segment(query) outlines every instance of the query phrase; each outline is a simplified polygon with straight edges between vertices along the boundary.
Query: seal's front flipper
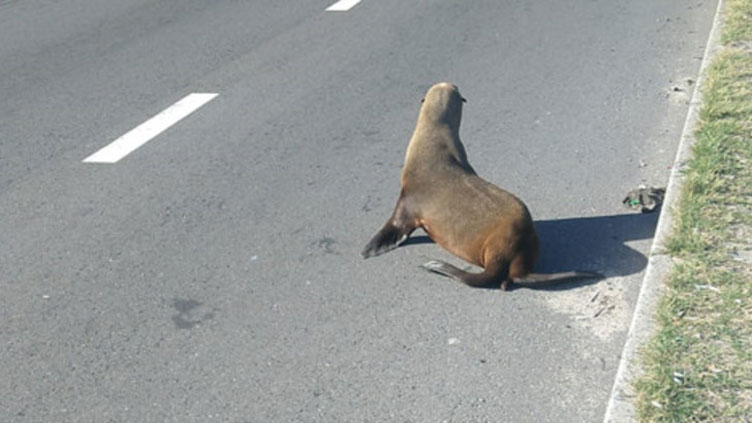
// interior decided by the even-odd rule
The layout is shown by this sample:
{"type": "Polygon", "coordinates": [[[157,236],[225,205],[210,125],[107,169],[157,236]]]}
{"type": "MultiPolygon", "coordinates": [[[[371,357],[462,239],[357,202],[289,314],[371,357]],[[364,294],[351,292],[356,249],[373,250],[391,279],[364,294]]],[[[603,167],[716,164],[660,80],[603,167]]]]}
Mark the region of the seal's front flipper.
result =
{"type": "Polygon", "coordinates": [[[372,239],[368,243],[361,254],[365,258],[367,258],[380,255],[397,247],[407,239],[412,231],[411,229],[396,227],[390,219],[372,239]]]}
{"type": "Polygon", "coordinates": [[[383,227],[379,231],[369,242],[361,253],[364,258],[367,258],[379,255],[394,249],[404,242],[417,227],[417,223],[416,214],[409,207],[410,202],[405,200],[407,199],[403,191],[396,204],[393,214],[383,227]]]}

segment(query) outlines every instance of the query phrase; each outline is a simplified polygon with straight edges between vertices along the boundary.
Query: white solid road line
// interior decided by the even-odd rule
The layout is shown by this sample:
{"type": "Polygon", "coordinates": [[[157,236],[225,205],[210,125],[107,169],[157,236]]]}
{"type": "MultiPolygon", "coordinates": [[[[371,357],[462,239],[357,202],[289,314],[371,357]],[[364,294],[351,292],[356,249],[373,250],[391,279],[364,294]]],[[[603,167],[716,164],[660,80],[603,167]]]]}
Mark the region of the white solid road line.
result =
{"type": "Polygon", "coordinates": [[[326,11],[348,11],[362,0],[340,0],[327,8],[326,11]]]}
{"type": "Polygon", "coordinates": [[[158,135],[165,130],[213,99],[219,94],[213,93],[193,93],[188,95],[150,119],[83,160],[86,163],[104,163],[111,164],[117,162],[158,135]]]}

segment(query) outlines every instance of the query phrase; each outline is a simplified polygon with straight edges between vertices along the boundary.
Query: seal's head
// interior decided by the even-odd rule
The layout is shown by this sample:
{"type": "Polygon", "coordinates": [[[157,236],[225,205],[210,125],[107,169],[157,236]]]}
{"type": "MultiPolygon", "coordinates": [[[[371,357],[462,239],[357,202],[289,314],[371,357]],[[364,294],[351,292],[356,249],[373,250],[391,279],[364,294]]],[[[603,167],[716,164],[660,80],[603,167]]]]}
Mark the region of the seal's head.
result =
{"type": "Polygon", "coordinates": [[[445,82],[434,84],[428,91],[422,101],[422,106],[420,111],[419,120],[430,124],[443,123],[449,125],[452,129],[458,131],[461,119],[462,109],[462,103],[466,101],[460,94],[458,89],[455,85],[445,82]]]}

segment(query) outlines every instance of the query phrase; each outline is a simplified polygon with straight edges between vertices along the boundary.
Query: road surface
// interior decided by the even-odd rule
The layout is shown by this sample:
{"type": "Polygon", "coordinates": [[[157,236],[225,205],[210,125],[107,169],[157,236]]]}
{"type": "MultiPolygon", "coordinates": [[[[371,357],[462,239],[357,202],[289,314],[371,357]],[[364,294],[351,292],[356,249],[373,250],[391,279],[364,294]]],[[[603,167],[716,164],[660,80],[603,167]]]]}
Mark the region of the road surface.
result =
{"type": "Polygon", "coordinates": [[[325,11],[334,2],[172,1],[0,1],[0,300],[0,422],[601,422],[658,216],[633,214],[620,204],[625,193],[641,184],[662,186],[667,180],[716,4],[705,1],[426,1],[365,0],[346,11],[325,11]],[[531,209],[542,241],[541,271],[598,270],[606,280],[575,282],[544,290],[517,289],[511,292],[469,288],[418,268],[427,259],[445,259],[461,264],[419,233],[408,245],[366,262],[358,253],[390,214],[399,190],[399,172],[425,89],[437,81],[453,81],[467,99],[461,133],[471,163],[481,176],[519,195],[531,209]],[[83,160],[194,92],[218,95],[114,164],[90,163],[83,160]]]}

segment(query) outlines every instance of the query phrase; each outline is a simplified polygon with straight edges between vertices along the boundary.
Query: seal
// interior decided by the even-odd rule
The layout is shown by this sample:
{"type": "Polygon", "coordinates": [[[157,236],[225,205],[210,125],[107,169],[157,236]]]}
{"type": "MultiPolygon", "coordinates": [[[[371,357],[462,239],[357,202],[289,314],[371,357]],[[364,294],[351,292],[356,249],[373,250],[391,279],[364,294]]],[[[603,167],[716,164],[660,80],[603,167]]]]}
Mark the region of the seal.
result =
{"type": "Polygon", "coordinates": [[[451,253],[484,269],[481,273],[467,272],[443,261],[433,260],[421,265],[427,270],[454,278],[470,286],[496,286],[507,291],[513,282],[528,287],[575,278],[601,277],[598,273],[575,271],[547,274],[532,273],[538,256],[539,244],[530,213],[524,203],[514,195],[490,183],[478,176],[468,161],[464,147],[458,136],[464,99],[455,85],[443,81],[432,86],[423,99],[414,132],[409,142],[401,175],[401,191],[391,217],[367,244],[361,254],[366,259],[392,250],[404,242],[416,228],[422,228],[432,240],[451,253]]]}

